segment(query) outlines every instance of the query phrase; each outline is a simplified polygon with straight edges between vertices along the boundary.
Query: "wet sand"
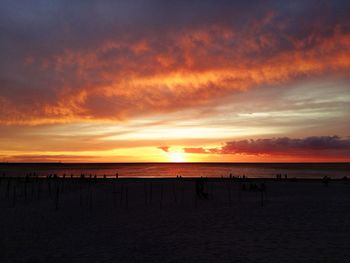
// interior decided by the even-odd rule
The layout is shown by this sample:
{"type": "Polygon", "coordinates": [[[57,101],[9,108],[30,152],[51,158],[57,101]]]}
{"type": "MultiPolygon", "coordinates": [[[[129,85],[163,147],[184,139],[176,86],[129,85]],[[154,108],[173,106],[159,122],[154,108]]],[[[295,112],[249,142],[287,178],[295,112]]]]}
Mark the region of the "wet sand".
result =
{"type": "Polygon", "coordinates": [[[241,191],[244,182],[249,190],[249,183],[255,182],[258,186],[263,180],[254,180],[247,182],[225,179],[208,180],[204,190],[210,195],[208,200],[196,198],[194,179],[101,179],[97,180],[43,179],[0,179],[0,206],[1,210],[0,223],[0,262],[346,262],[350,256],[350,182],[340,181],[331,181],[327,187],[319,180],[277,181],[264,179],[267,188],[262,204],[261,191],[241,191]]]}

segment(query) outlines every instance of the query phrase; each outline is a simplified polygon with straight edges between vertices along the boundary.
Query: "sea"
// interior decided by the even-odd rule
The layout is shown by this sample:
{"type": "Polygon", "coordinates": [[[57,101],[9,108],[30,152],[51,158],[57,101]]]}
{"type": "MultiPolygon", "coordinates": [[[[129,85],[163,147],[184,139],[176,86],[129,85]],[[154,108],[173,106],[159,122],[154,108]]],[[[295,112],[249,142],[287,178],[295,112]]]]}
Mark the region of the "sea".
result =
{"type": "Polygon", "coordinates": [[[244,176],[248,178],[275,178],[279,173],[282,177],[308,179],[319,179],[327,176],[333,179],[338,179],[346,177],[350,178],[350,163],[0,163],[0,176],[21,177],[28,175],[35,175],[41,177],[52,175],[71,177],[78,177],[81,175],[114,178],[118,175],[119,178],[127,177],[136,178],[151,178],[164,177],[168,178],[180,176],[184,178],[189,177],[214,177],[218,178],[231,176],[240,177],[244,176]]]}

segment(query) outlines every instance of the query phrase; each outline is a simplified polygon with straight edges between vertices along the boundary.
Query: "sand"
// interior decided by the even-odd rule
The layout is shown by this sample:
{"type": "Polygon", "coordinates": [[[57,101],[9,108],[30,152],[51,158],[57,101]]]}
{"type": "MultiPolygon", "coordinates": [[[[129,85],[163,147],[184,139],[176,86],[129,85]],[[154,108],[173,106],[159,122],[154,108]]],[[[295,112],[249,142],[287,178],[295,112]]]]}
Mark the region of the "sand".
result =
{"type": "Polygon", "coordinates": [[[263,205],[260,192],[242,191],[242,182],[216,179],[208,182],[205,189],[209,194],[209,200],[200,200],[195,197],[195,184],[193,180],[177,179],[134,179],[98,180],[94,182],[75,180],[35,180],[25,183],[24,179],[12,179],[9,186],[7,179],[1,179],[0,188],[0,262],[209,262],[349,262],[350,254],[350,182],[332,181],[327,187],[320,181],[266,181],[267,190],[263,205]]]}

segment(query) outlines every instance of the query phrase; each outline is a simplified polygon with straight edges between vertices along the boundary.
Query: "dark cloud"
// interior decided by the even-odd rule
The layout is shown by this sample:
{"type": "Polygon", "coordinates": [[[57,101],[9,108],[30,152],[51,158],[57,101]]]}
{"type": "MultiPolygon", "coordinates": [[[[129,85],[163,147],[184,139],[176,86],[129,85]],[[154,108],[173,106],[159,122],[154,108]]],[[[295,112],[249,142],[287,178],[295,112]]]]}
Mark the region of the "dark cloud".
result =
{"type": "Polygon", "coordinates": [[[350,139],[346,138],[341,138],[337,136],[320,136],[318,137],[314,136],[298,139],[285,137],[266,139],[241,140],[226,142],[221,148],[184,148],[185,153],[204,153],[227,154],[237,154],[260,155],[264,154],[271,155],[302,156],[318,156],[341,157],[350,158],[350,139]]]}

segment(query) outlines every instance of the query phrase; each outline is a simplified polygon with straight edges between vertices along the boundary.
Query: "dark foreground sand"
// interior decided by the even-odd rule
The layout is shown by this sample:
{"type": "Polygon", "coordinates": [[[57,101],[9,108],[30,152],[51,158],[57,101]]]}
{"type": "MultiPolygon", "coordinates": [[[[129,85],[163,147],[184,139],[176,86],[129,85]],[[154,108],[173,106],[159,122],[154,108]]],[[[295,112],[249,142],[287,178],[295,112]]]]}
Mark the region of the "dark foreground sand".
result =
{"type": "Polygon", "coordinates": [[[38,180],[25,183],[24,179],[11,181],[10,186],[7,179],[2,179],[0,185],[0,262],[178,262],[350,262],[350,184],[346,182],[334,181],[327,187],[319,181],[280,182],[274,181],[266,182],[267,188],[266,199],[262,207],[260,192],[241,191],[242,182],[227,180],[214,180],[207,183],[210,200],[196,200],[194,192],[194,181],[177,179],[134,179],[100,180],[96,183],[76,180],[38,180]]]}

